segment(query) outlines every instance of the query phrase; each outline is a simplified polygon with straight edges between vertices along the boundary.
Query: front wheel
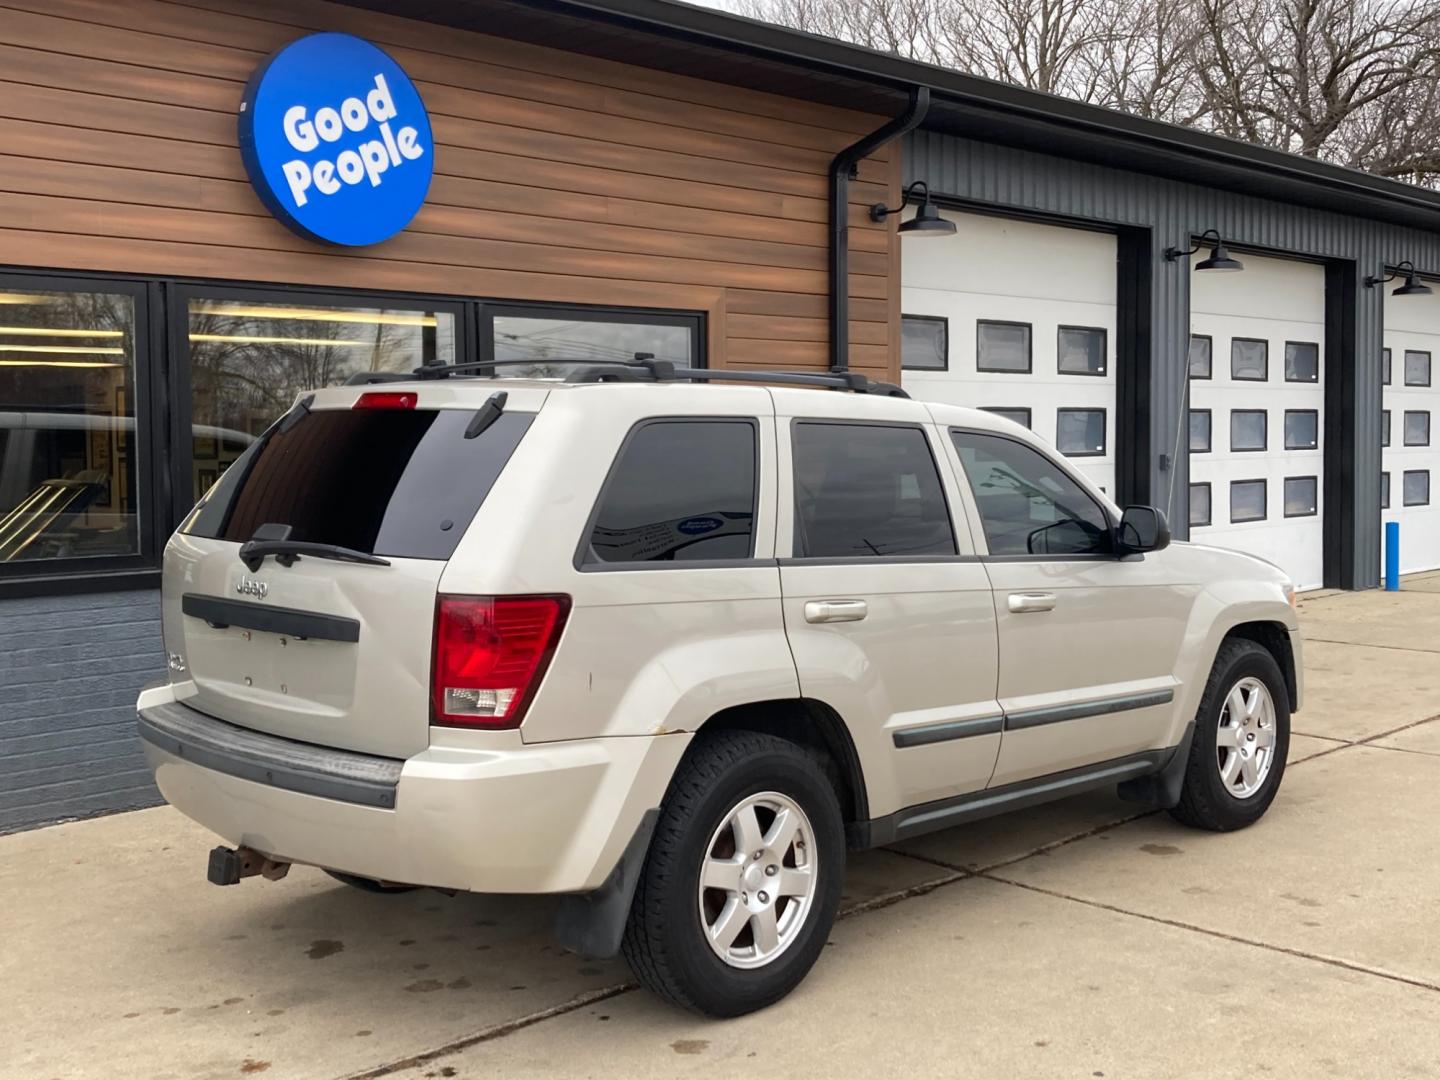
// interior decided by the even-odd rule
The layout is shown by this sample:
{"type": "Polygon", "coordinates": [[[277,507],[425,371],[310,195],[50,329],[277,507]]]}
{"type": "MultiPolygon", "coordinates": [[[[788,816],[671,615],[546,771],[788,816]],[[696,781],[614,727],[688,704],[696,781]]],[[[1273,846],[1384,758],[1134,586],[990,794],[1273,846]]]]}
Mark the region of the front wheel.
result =
{"type": "Polygon", "coordinates": [[[1220,649],[1198,711],[1180,802],[1170,813],[1184,824],[1214,831],[1229,831],[1251,825],[1265,813],[1278,791],[1287,758],[1290,729],[1289,702],[1284,677],[1272,654],[1258,643],[1243,638],[1227,641],[1220,649]]]}
{"type": "Polygon", "coordinates": [[[807,750],[783,739],[755,732],[731,731],[699,737],[681,765],[667,793],[635,895],[621,948],[639,982],[665,999],[697,1012],[721,1018],[757,1010],[783,997],[805,977],[825,944],[839,905],[844,869],[844,829],[836,795],[821,763],[807,750]]]}

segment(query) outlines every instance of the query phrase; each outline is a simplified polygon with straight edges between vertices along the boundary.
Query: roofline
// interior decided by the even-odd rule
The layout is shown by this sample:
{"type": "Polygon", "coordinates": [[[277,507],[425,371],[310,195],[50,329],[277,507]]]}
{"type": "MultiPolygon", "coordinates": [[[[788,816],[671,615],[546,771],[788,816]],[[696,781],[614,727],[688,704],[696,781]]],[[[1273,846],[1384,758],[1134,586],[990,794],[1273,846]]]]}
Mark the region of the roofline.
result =
{"type": "Polygon", "coordinates": [[[937,100],[1010,118],[1019,134],[1037,127],[1062,128],[1122,147],[1137,148],[1192,164],[1198,160],[1283,187],[1298,184],[1330,198],[1343,194],[1369,207],[1378,217],[1393,218],[1396,212],[1425,215],[1430,227],[1440,231],[1440,192],[1315,159],[968,74],[833,39],[675,0],[542,0],[534,5],[643,28],[655,32],[892,88],[899,95],[916,86],[928,87],[937,100]]]}

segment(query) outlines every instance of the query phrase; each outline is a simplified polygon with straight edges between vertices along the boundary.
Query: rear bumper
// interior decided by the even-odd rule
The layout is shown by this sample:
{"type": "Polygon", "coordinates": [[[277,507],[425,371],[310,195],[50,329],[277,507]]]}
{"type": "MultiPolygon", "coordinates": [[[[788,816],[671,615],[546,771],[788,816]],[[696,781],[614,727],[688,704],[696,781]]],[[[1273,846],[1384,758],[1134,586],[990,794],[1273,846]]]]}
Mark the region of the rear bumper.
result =
{"type": "Polygon", "coordinates": [[[248,846],[276,860],[315,865],[382,880],[482,892],[545,893],[590,891],[604,883],[648,810],[658,806],[690,735],[601,738],[491,750],[432,748],[404,761],[336,751],[253,732],[216,720],[175,701],[164,687],[144,693],[137,713],[145,752],[163,796],[180,811],[236,846],[248,846]]]}

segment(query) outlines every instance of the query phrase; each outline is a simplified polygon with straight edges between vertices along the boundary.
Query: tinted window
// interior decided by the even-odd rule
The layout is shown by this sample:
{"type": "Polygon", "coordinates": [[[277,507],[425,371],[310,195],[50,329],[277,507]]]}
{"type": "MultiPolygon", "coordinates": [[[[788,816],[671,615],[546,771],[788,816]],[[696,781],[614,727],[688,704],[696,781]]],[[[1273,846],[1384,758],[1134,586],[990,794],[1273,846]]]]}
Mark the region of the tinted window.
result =
{"type": "Polygon", "coordinates": [[[1207,452],[1211,450],[1212,434],[1212,415],[1210,410],[1191,410],[1189,414],[1189,449],[1193,452],[1207,452]]]}
{"type": "Polygon", "coordinates": [[[1431,382],[1431,354],[1427,352],[1406,350],[1404,357],[1404,379],[1405,385],[1416,386],[1429,386],[1431,382]]]}
{"type": "Polygon", "coordinates": [[[1057,412],[1056,448],[1068,456],[1102,456],[1106,449],[1106,413],[1104,409],[1062,409],[1057,412]]]}
{"type": "Polygon", "coordinates": [[[1230,521],[1235,523],[1262,520],[1266,519],[1267,486],[1265,480],[1250,480],[1248,481],[1233,481],[1230,486],[1230,521]]]}
{"type": "Polygon", "coordinates": [[[1231,414],[1231,451],[1250,451],[1267,449],[1267,413],[1263,410],[1234,410],[1231,414]]]}
{"type": "Polygon", "coordinates": [[[1028,324],[1006,323],[981,321],[977,325],[977,369],[981,371],[1028,373],[1031,369],[1031,328],[1028,324]]]}
{"type": "Polygon", "coordinates": [[[1381,446],[1386,447],[1390,446],[1391,440],[1391,415],[1390,410],[1382,410],[1381,429],[1381,446]]]}
{"type": "Polygon", "coordinates": [[[756,488],[756,428],[751,422],[741,421],[665,421],[642,424],[634,430],[624,446],[602,493],[586,562],[635,562],[749,558],[752,554],[756,488]]]}
{"type": "Polygon", "coordinates": [[[1102,328],[1059,327],[1057,344],[1058,372],[1070,374],[1103,375],[1106,370],[1107,332],[1102,328]]]}
{"type": "Polygon", "coordinates": [[[1317,382],[1319,373],[1318,348],[1317,343],[1286,342],[1285,351],[1285,380],[1290,381],[1317,382]]]}
{"type": "Polygon", "coordinates": [[[1031,427],[1031,409],[1022,407],[984,407],[980,410],[1012,421],[1027,429],[1031,427]]]}
{"type": "Polygon", "coordinates": [[[800,422],[793,427],[795,504],[795,553],[797,557],[855,557],[953,555],[958,551],[936,464],[924,431],[916,427],[800,422]]]}
{"type": "Polygon", "coordinates": [[[1211,505],[1212,492],[1210,483],[1194,483],[1189,486],[1189,523],[1192,527],[1199,526],[1211,525],[1212,503],[1211,505]]]}
{"type": "Polygon", "coordinates": [[[1381,477],[1381,485],[1380,489],[1381,497],[1381,509],[1388,509],[1390,506],[1390,472],[1382,472],[1381,477]]]}
{"type": "Polygon", "coordinates": [[[1212,340],[1210,336],[1191,335],[1189,349],[1189,373],[1191,378],[1200,379],[1210,379],[1212,375],[1212,340]]]}
{"type": "Polygon", "coordinates": [[[534,414],[506,412],[475,439],[463,437],[474,414],[471,410],[343,409],[306,412],[286,431],[284,422],[275,426],[232,464],[192,516],[186,530],[196,535],[243,543],[264,523],[290,524],[292,540],[332,544],[383,556],[448,559],[532,420],[534,414]]]}
{"type": "Polygon", "coordinates": [[[1268,377],[1268,342],[1264,340],[1246,339],[1237,338],[1232,340],[1231,374],[1233,379],[1251,381],[1265,381],[1268,377]]]}
{"type": "Polygon", "coordinates": [[[1314,410],[1287,410],[1284,417],[1285,427],[1285,449],[1316,449],[1318,445],[1318,412],[1314,410]]]}
{"type": "Polygon", "coordinates": [[[1318,482],[1316,477],[1291,477],[1284,480],[1284,516],[1289,517],[1315,515],[1318,511],[1318,482]]]}
{"type": "Polygon", "coordinates": [[[1392,350],[1385,347],[1382,351],[1382,384],[1389,385],[1392,380],[1392,350]]]}
{"type": "Polygon", "coordinates": [[[1428,505],[1430,498],[1429,484],[1430,474],[1428,470],[1412,470],[1403,472],[1402,483],[1402,492],[1403,502],[1405,506],[1428,505]]]}
{"type": "Polygon", "coordinates": [[[999,436],[961,431],[951,433],[976,501],[991,555],[1062,554],[1108,553],[1112,550],[1110,524],[1103,510],[1057,463],[1028,445],[999,436]]]}
{"type": "Polygon", "coordinates": [[[1428,446],[1430,442],[1430,413],[1426,411],[1405,411],[1404,416],[1404,428],[1403,433],[1405,446],[1428,446]]]}
{"type": "Polygon", "coordinates": [[[947,367],[948,320],[942,318],[906,315],[902,317],[902,368],[925,371],[944,371],[947,367]]]}

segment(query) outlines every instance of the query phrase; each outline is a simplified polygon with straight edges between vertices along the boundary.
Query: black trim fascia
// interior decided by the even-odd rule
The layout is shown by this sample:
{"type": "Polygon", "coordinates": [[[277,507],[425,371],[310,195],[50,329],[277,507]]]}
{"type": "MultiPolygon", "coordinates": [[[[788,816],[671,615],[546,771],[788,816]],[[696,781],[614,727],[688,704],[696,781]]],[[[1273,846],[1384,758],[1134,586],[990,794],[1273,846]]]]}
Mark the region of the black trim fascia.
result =
{"type": "MultiPolygon", "coordinates": [[[[1369,483],[1357,484],[1358,429],[1370,431],[1359,415],[1359,373],[1366,369],[1358,363],[1359,270],[1354,262],[1337,260],[1325,264],[1325,326],[1322,362],[1324,374],[1322,429],[1316,432],[1321,444],[1323,470],[1321,498],[1325,511],[1321,518],[1322,540],[1322,584],[1328,588],[1351,589],[1374,586],[1378,571],[1357,569],[1358,538],[1378,516],[1378,478],[1374,481],[1376,501],[1361,507],[1358,489],[1371,490],[1369,483]]],[[[1377,405],[1383,405],[1383,393],[1376,392],[1377,405]]]]}
{"type": "Polygon", "coordinates": [[[1172,702],[1174,698],[1173,688],[1160,691],[1118,696],[1080,703],[1029,709],[1005,714],[1005,730],[1010,731],[1145,708],[1172,702]]]}
{"type": "Polygon", "coordinates": [[[182,596],[182,613],[201,620],[216,628],[237,627],[271,633],[283,634],[300,639],[327,640],[350,643],[359,642],[360,624],[357,619],[316,613],[294,609],[187,593],[182,596]]]}
{"type": "Polygon", "coordinates": [[[896,748],[914,747],[963,738],[1000,733],[1004,726],[1004,715],[995,715],[964,720],[917,726],[895,731],[892,736],[892,742],[896,748]]]}

